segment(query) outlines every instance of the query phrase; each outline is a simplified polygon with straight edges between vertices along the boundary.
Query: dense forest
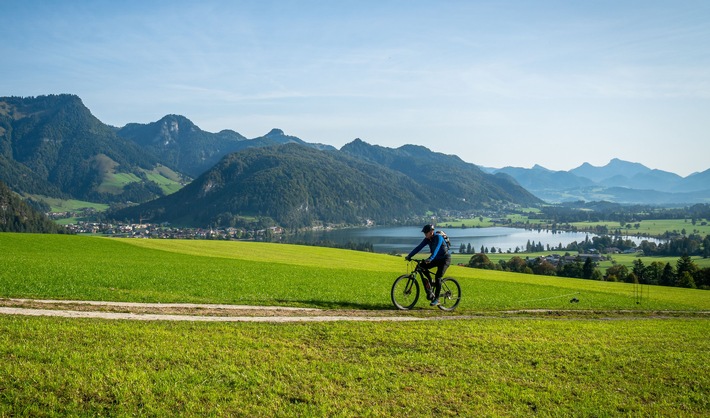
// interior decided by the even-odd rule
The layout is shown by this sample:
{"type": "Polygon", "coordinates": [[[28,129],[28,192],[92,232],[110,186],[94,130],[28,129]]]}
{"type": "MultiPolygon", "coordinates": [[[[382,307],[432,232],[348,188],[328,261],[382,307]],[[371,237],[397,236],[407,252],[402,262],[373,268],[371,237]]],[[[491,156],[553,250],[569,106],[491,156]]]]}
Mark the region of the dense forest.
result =
{"type": "Polygon", "coordinates": [[[46,218],[46,216],[36,210],[18,196],[13,193],[3,182],[0,182],[0,232],[18,232],[41,233],[61,233],[65,232],[64,228],[46,218]]]}
{"type": "MultiPolygon", "coordinates": [[[[296,143],[277,146],[248,149],[227,155],[215,166],[176,193],[139,206],[123,209],[109,214],[115,219],[148,219],[152,222],[169,222],[174,225],[191,226],[211,225],[233,227],[242,227],[256,219],[291,229],[323,224],[365,224],[369,219],[381,224],[396,224],[432,212],[450,209],[467,210],[489,207],[502,201],[521,204],[537,200],[518,186],[483,173],[470,163],[470,172],[461,169],[458,176],[446,181],[464,186],[454,190],[436,189],[435,185],[451,172],[436,171],[413,177],[407,171],[388,167],[370,159],[335,150],[322,150],[296,143]],[[477,188],[487,189],[486,194],[476,195],[477,188]]],[[[422,155],[436,155],[420,146],[417,150],[420,156],[402,159],[402,164],[426,161],[422,155]]],[[[440,155],[436,158],[453,159],[458,157],[440,155]]],[[[385,149],[384,153],[394,153],[401,157],[395,150],[385,149]]]]}
{"type": "Polygon", "coordinates": [[[153,169],[157,162],[131,141],[118,137],[113,129],[95,118],[76,95],[50,95],[30,98],[9,97],[0,99],[0,177],[11,189],[25,193],[98,202],[144,201],[163,195],[162,189],[146,177],[144,171],[153,169]],[[117,192],[107,192],[100,188],[108,175],[117,173],[130,174],[142,179],[117,192]]]}

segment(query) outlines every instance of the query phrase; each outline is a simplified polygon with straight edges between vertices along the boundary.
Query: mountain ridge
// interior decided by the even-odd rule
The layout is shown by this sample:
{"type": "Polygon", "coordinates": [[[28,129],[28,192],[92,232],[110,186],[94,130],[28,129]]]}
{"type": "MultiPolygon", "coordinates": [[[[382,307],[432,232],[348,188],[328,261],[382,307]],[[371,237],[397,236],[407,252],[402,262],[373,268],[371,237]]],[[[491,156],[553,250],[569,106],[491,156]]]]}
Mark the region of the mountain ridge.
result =
{"type": "Polygon", "coordinates": [[[533,168],[505,167],[500,169],[486,168],[488,172],[495,173],[502,172],[510,175],[524,187],[543,200],[554,203],[576,200],[589,200],[608,199],[616,203],[672,204],[705,203],[710,201],[710,169],[684,177],[677,174],[657,169],[651,169],[642,164],[614,158],[606,165],[597,167],[585,162],[577,168],[567,171],[552,171],[536,164],[533,168]]]}

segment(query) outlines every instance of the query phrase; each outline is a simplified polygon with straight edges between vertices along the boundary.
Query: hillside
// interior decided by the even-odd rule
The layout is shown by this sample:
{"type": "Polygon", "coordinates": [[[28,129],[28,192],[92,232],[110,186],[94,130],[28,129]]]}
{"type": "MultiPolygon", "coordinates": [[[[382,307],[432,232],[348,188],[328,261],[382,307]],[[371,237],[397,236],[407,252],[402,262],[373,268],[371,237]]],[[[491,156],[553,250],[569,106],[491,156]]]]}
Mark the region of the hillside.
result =
{"type": "Polygon", "coordinates": [[[43,233],[55,233],[65,231],[62,227],[47,219],[45,215],[37,211],[10,190],[4,183],[0,181],[0,232],[20,232],[43,233]]]}
{"type": "Polygon", "coordinates": [[[113,214],[115,218],[149,219],[153,222],[169,222],[174,224],[200,226],[212,224],[233,225],[246,217],[266,217],[282,226],[295,227],[311,225],[315,222],[338,223],[360,223],[368,219],[393,221],[400,217],[435,209],[437,204],[434,196],[425,193],[425,189],[404,175],[331,151],[322,151],[296,143],[271,147],[251,148],[225,157],[214,167],[175,194],[135,207],[125,209],[113,214]]]}
{"type": "Polygon", "coordinates": [[[217,133],[212,133],[202,130],[186,117],[177,115],[169,115],[156,122],[145,124],[129,124],[118,130],[117,134],[121,137],[133,141],[150,154],[155,155],[161,163],[175,170],[193,177],[197,177],[218,163],[220,159],[231,153],[250,148],[295,143],[311,146],[318,149],[335,149],[318,144],[310,144],[296,137],[287,135],[280,129],[274,129],[262,137],[248,139],[233,130],[223,130],[217,133]]]}
{"type": "Polygon", "coordinates": [[[50,95],[26,98],[10,97],[0,98],[0,180],[5,181],[10,188],[25,195],[32,194],[97,202],[145,201],[164,194],[160,184],[174,182],[158,174],[153,174],[159,168],[158,161],[135,144],[117,136],[113,129],[96,119],[78,97],[71,95],[50,95]]]}
{"type": "Polygon", "coordinates": [[[360,139],[356,140],[342,147],[340,151],[354,157],[380,165],[408,176],[447,203],[449,209],[464,209],[488,204],[496,201],[509,202],[524,205],[538,204],[542,202],[526,190],[508,176],[487,174],[474,164],[467,163],[456,156],[433,152],[423,146],[407,145],[394,149],[368,144],[360,139]]]}

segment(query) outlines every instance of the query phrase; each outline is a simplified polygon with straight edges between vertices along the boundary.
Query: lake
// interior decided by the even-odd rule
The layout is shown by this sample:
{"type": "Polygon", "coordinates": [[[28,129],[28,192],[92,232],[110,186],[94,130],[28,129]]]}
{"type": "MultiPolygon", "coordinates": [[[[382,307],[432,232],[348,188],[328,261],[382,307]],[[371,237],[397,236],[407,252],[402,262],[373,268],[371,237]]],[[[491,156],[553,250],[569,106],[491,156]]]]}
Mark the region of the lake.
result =
{"type": "MultiPolygon", "coordinates": [[[[528,241],[536,243],[542,243],[545,248],[549,247],[566,246],[574,241],[583,242],[588,236],[591,241],[594,234],[583,232],[560,232],[528,230],[504,227],[490,227],[488,228],[446,228],[445,232],[450,238],[452,251],[458,252],[461,244],[470,245],[475,252],[479,252],[482,246],[489,249],[493,247],[507,251],[514,252],[516,247],[524,251],[528,241]]],[[[345,245],[349,242],[362,243],[371,243],[376,253],[389,253],[393,251],[401,253],[407,253],[417,245],[423,238],[420,227],[372,227],[334,230],[328,231],[316,231],[297,238],[301,242],[315,242],[321,240],[326,240],[345,245]]],[[[645,238],[625,237],[638,244],[645,238]]]]}

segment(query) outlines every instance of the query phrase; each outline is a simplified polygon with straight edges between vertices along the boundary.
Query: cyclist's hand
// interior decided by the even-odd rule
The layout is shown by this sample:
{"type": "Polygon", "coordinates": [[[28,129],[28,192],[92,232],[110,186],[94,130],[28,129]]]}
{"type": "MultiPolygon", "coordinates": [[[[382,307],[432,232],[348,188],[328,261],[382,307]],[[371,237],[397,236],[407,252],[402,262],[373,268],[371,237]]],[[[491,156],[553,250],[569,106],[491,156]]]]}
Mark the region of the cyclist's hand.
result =
{"type": "Polygon", "coordinates": [[[411,257],[407,256],[405,258],[406,261],[411,261],[411,257]]]}
{"type": "Polygon", "coordinates": [[[425,263],[428,264],[432,262],[431,258],[429,258],[425,260],[425,263]]]}

